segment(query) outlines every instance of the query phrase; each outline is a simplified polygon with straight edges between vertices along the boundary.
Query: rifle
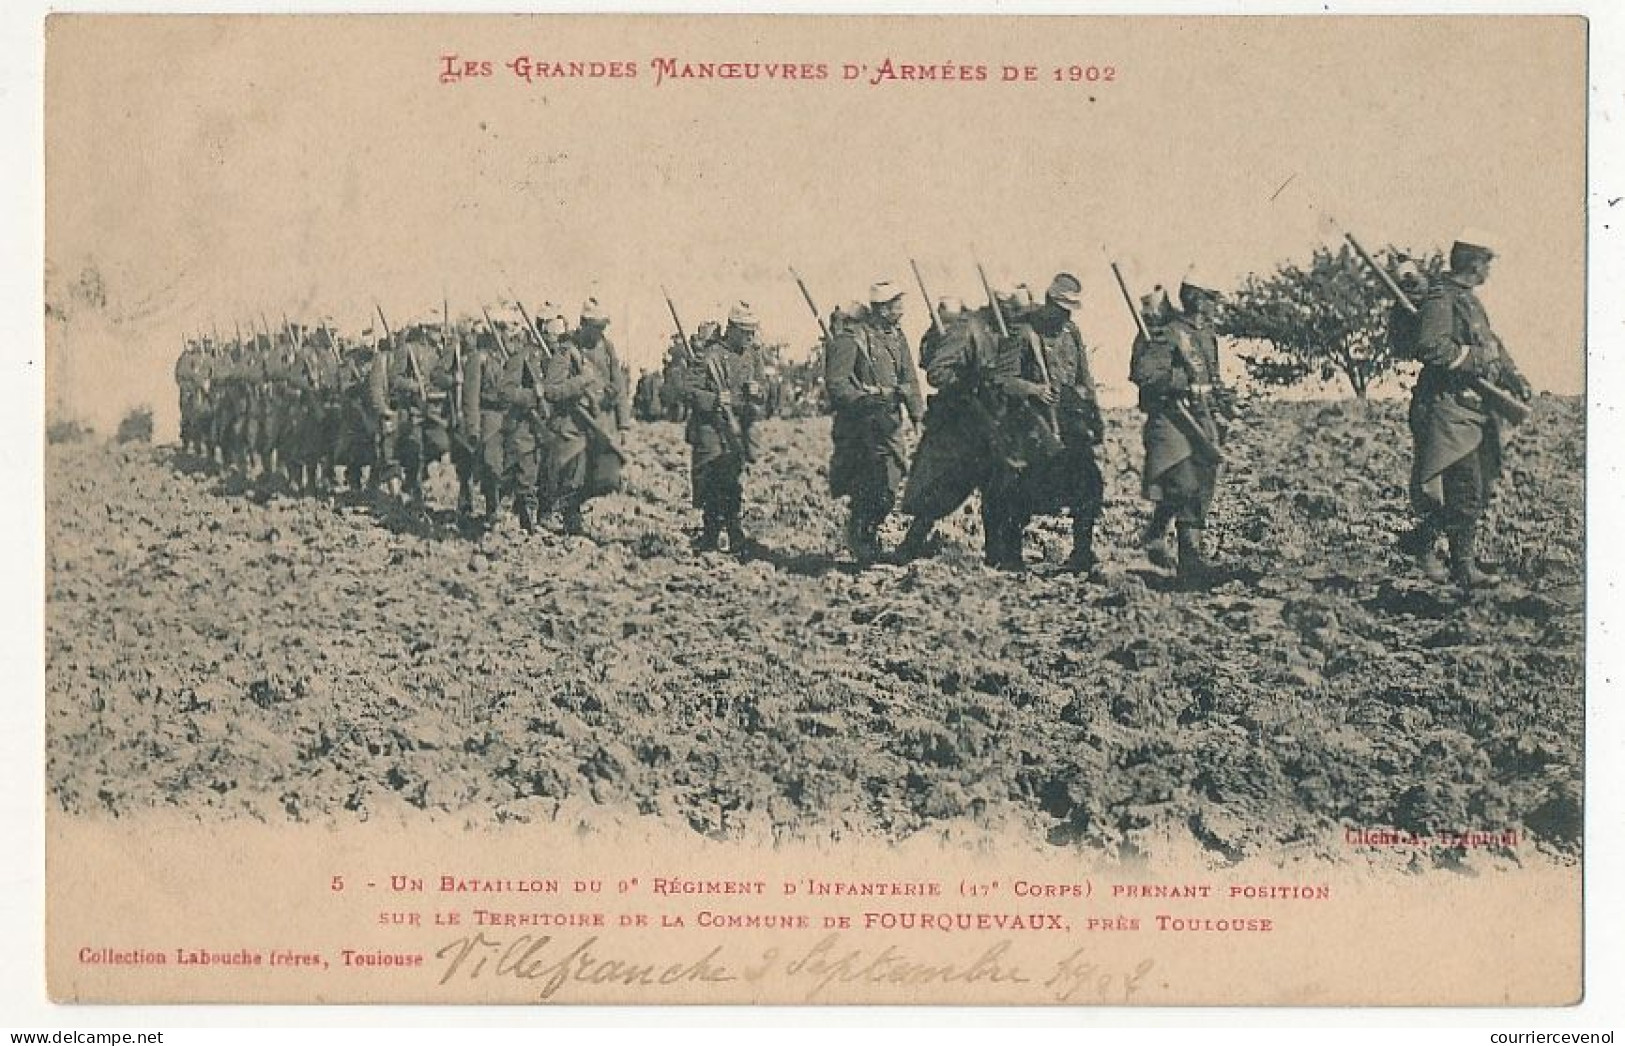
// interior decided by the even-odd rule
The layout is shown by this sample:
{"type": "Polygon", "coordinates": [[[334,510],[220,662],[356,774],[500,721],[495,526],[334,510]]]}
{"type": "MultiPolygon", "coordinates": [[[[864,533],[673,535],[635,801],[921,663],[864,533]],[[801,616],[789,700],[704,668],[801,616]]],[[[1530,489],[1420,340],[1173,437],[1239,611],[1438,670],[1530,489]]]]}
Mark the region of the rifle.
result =
{"type": "MultiPolygon", "coordinates": [[[[1011,334],[984,268],[980,261],[973,258],[978,274],[1002,339],[1006,340],[1010,339],[1011,334]]],[[[1053,396],[1053,390],[1047,363],[1042,346],[1035,347],[1034,355],[1045,390],[1053,396]]],[[[1046,404],[1046,412],[1043,420],[1047,420],[1049,427],[1049,434],[1057,443],[1061,442],[1060,437],[1060,429],[1054,401],[1046,404]]],[[[1030,406],[1030,401],[1022,400],[1030,406]]]]}
{"type": "MultiPolygon", "coordinates": [[[[1222,451],[1192,414],[1184,398],[1180,396],[1171,400],[1173,420],[1197,452],[1216,463],[1224,461],[1222,451]]],[[[1131,314],[1140,337],[1149,345],[1153,342],[1150,333],[1128,287],[1117,262],[1111,261],[1110,266],[1125,303],[1131,314]]],[[[1183,351],[1176,341],[1173,352],[1182,357],[1183,351]]]]}
{"type": "Polygon", "coordinates": [[[284,311],[282,316],[284,332],[295,349],[302,352],[302,338],[293,327],[284,311]]]}
{"type": "Polygon", "coordinates": [[[486,307],[482,303],[481,308],[482,315],[498,346],[503,362],[507,362],[511,355],[502,333],[493,323],[486,307]]]}
{"type": "MultiPolygon", "coordinates": [[[[980,384],[981,374],[976,374],[976,386],[969,388],[962,401],[973,418],[985,432],[997,456],[1008,461],[1017,456],[1003,429],[982,398],[980,384]]],[[[932,325],[939,337],[945,336],[946,331],[936,310],[930,307],[931,297],[915,260],[911,258],[910,262],[920,290],[931,312],[932,325]]]]}
{"type": "MultiPolygon", "coordinates": [[[[791,267],[790,272],[796,281],[807,304],[820,328],[824,339],[825,357],[826,365],[828,358],[827,354],[833,338],[804,282],[795,269],[791,267]]],[[[854,338],[858,351],[871,378],[877,377],[877,370],[866,338],[854,338]]],[[[857,381],[854,373],[854,384],[867,395],[878,395],[880,391],[878,387],[857,381]]]]}
{"type": "Polygon", "coordinates": [[[682,340],[684,345],[692,348],[692,344],[689,340],[683,325],[679,317],[672,298],[666,288],[662,285],[661,290],[674,324],[677,333],[682,340]]]}
{"type": "Polygon", "coordinates": [[[463,394],[465,378],[460,335],[453,341],[449,321],[449,297],[443,293],[443,308],[442,333],[443,341],[451,344],[452,352],[453,380],[452,399],[448,407],[448,417],[449,427],[453,429],[462,429],[467,427],[462,423],[463,394]]]}
{"type": "MultiPolygon", "coordinates": [[[[571,405],[572,416],[602,443],[623,465],[626,461],[626,454],[616,443],[613,434],[608,431],[593,413],[588,411],[578,398],[571,405]]],[[[544,358],[551,358],[551,354],[539,331],[521,302],[515,297],[514,302],[530,333],[544,358]]]]}
{"type": "Polygon", "coordinates": [[[342,362],[342,355],[336,343],[336,339],[324,320],[321,325],[321,329],[327,341],[330,352],[336,362],[342,362]]]}
{"type": "Polygon", "coordinates": [[[945,333],[939,316],[924,282],[921,272],[915,259],[910,258],[909,262],[924,302],[933,329],[940,338],[945,333]]]}
{"type": "Polygon", "coordinates": [[[397,341],[380,306],[375,301],[375,308],[385,332],[386,339],[392,347],[404,347],[409,371],[414,379],[419,393],[421,403],[427,405],[428,397],[424,381],[414,353],[410,345],[400,345],[397,341]]]}
{"type": "Polygon", "coordinates": [[[530,334],[544,358],[551,358],[551,353],[536,326],[521,302],[515,297],[515,304],[530,334]]]}
{"type": "MultiPolygon", "coordinates": [[[[1470,380],[1470,387],[1481,396],[1490,408],[1510,423],[1516,425],[1526,420],[1530,412],[1529,407],[1484,378],[1476,377],[1470,380]]],[[[1381,267],[1352,234],[1345,231],[1343,236],[1358,256],[1373,272],[1398,304],[1414,317],[1420,314],[1420,309],[1409,298],[1385,269],[1381,267]]]]}

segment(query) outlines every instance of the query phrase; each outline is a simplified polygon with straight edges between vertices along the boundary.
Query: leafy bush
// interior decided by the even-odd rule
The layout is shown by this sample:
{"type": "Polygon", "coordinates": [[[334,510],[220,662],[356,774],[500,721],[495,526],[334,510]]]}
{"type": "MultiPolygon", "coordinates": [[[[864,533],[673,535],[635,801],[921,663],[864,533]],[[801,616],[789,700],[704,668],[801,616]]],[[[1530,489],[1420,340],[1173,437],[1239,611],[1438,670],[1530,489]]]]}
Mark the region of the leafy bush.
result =
{"type": "MultiPolygon", "coordinates": [[[[1318,247],[1306,267],[1287,262],[1269,277],[1250,276],[1224,306],[1218,323],[1222,335],[1263,344],[1269,351],[1253,355],[1238,353],[1251,378],[1265,385],[1292,386],[1314,377],[1321,381],[1346,380],[1356,396],[1363,399],[1371,385],[1396,369],[1401,360],[1392,353],[1387,325],[1394,302],[1380,280],[1344,245],[1336,251],[1318,247]]],[[[1418,261],[1424,272],[1435,278],[1443,267],[1438,251],[1418,261]]],[[[1376,261],[1391,270],[1401,252],[1388,246],[1376,252],[1376,261]]]]}
{"type": "Polygon", "coordinates": [[[47,442],[51,444],[67,444],[83,442],[91,438],[94,431],[89,427],[82,424],[76,420],[60,420],[49,424],[46,431],[47,442]]]}
{"type": "Polygon", "coordinates": [[[117,443],[144,442],[151,442],[153,431],[153,416],[151,407],[141,406],[128,411],[120,422],[116,434],[117,443]]]}

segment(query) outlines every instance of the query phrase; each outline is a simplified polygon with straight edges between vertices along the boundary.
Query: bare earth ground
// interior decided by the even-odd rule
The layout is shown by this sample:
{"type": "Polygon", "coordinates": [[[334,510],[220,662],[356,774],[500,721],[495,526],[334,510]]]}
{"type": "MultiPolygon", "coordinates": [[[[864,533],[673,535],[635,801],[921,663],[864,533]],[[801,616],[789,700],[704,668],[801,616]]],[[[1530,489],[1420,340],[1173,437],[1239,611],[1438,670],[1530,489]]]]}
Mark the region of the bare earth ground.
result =
{"type": "MultiPolygon", "coordinates": [[[[1401,404],[1267,404],[1237,430],[1211,541],[1237,577],[1207,592],[1182,592],[1138,558],[1138,416],[1114,412],[1104,458],[1110,500],[1100,530],[1106,577],[1097,583],[1044,570],[1013,578],[983,569],[973,510],[947,521],[938,559],[858,573],[836,556],[839,516],[824,489],[828,419],[765,424],[765,459],[747,478],[748,526],[770,551],[751,563],[688,552],[687,452],[675,425],[634,428],[626,492],[594,503],[587,522],[598,542],[501,530],[479,539],[391,524],[366,507],[227,494],[218,478],[175,467],[171,448],[48,447],[47,711],[49,800],[71,814],[108,819],[173,808],[201,818],[340,822],[384,816],[485,823],[556,818],[562,805],[671,818],[713,837],[897,838],[954,822],[1017,827],[1040,839],[1133,855],[1174,834],[1205,846],[1219,862],[1291,850],[1336,857],[1344,825],[1431,831],[1520,828],[1528,846],[1571,858],[1581,847],[1583,404],[1546,397],[1514,439],[1484,553],[1509,565],[1513,584],[1473,605],[1408,573],[1392,542],[1403,526],[1409,443],[1401,404]]],[[[1028,545],[1054,565],[1066,551],[1065,520],[1049,520],[1028,545]]],[[[434,496],[450,505],[450,477],[438,475],[434,496]]]]}

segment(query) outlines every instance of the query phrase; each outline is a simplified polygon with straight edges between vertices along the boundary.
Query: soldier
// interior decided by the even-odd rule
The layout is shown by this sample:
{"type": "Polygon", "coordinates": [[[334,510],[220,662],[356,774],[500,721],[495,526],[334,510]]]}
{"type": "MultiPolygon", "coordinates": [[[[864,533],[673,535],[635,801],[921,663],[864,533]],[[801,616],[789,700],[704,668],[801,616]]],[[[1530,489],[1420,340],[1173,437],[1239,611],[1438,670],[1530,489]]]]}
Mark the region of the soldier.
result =
{"type": "Polygon", "coordinates": [[[589,299],[582,308],[580,329],[549,362],[544,380],[544,395],[551,407],[549,478],[551,496],[562,516],[565,533],[575,535],[584,533],[582,507],[587,500],[620,489],[621,451],[609,426],[622,433],[629,427],[629,398],[625,373],[605,332],[610,320],[596,299],[589,299]]]}
{"type": "Polygon", "coordinates": [[[668,421],[681,422],[686,420],[687,401],[684,384],[691,353],[681,336],[674,333],[664,361],[661,388],[661,403],[664,415],[668,421]]]}
{"type": "Polygon", "coordinates": [[[217,339],[210,339],[205,344],[205,349],[194,372],[194,377],[199,386],[196,420],[194,431],[194,442],[209,465],[215,464],[218,447],[216,411],[218,407],[218,398],[214,383],[216,374],[220,371],[224,357],[224,347],[217,339]]]}
{"type": "Polygon", "coordinates": [[[878,282],[870,288],[870,305],[863,319],[847,321],[834,333],[825,362],[825,382],[834,411],[832,435],[834,445],[829,480],[832,495],[851,498],[846,536],[849,547],[860,564],[874,561],[881,554],[878,529],[890,512],[907,465],[902,432],[904,411],[916,424],[924,412],[912,353],[899,325],[904,310],[902,289],[888,282],[878,282]]]}
{"type": "Polygon", "coordinates": [[[280,410],[281,420],[278,431],[277,454],[290,486],[294,491],[315,492],[320,464],[320,451],[313,437],[321,424],[322,376],[316,350],[308,332],[303,332],[278,362],[276,371],[277,385],[282,402],[280,410]]]}
{"type": "Polygon", "coordinates": [[[545,462],[551,447],[547,401],[544,394],[544,379],[549,359],[562,351],[560,342],[567,330],[567,323],[556,307],[549,304],[539,307],[541,346],[528,337],[510,343],[512,351],[502,369],[499,394],[505,410],[503,460],[507,487],[513,491],[520,524],[525,533],[533,533],[539,519],[542,489],[546,482],[545,462]]]}
{"type": "Polygon", "coordinates": [[[928,382],[936,391],[928,400],[923,422],[923,434],[911,464],[900,510],[913,517],[897,554],[905,562],[926,554],[935,524],[959,507],[975,490],[984,489],[983,518],[988,521],[990,504],[984,490],[1000,453],[995,449],[1001,438],[993,414],[997,408],[999,349],[996,333],[957,299],[947,298],[938,301],[938,324],[929,327],[920,344],[920,362],[928,382]]]}
{"type": "Polygon", "coordinates": [[[241,431],[246,403],[242,383],[243,363],[246,349],[240,335],[229,352],[222,355],[212,368],[211,399],[212,440],[220,450],[220,464],[229,475],[237,470],[241,431]]]}
{"type": "Polygon", "coordinates": [[[1499,477],[1501,462],[1500,422],[1474,385],[1483,381],[1503,388],[1527,403],[1533,392],[1493,329],[1474,289],[1486,280],[1494,254],[1485,235],[1466,232],[1452,244],[1448,270],[1424,300],[1416,340],[1418,355],[1424,365],[1413,391],[1409,418],[1415,444],[1412,496],[1420,524],[1403,544],[1430,576],[1437,574],[1435,545],[1441,532],[1448,538],[1451,577],[1466,593],[1492,585],[1499,579],[1481,569],[1475,558],[1477,528],[1499,477]]]}
{"type": "Polygon", "coordinates": [[[445,453],[445,422],[433,422],[429,415],[430,394],[423,356],[428,347],[421,325],[382,342],[374,364],[370,385],[371,412],[381,432],[378,467],[382,470],[386,494],[392,503],[400,504],[404,495],[419,512],[426,508],[423,481],[427,463],[445,453]]]}
{"type": "Polygon", "coordinates": [[[1071,511],[1072,546],[1063,568],[1088,575],[1098,564],[1093,548],[1093,533],[1105,492],[1094,450],[1104,439],[1104,424],[1088,363],[1088,352],[1070,315],[1081,305],[1081,281],[1064,271],[1051,280],[1042,306],[1018,311],[1019,319],[1011,327],[999,368],[1008,407],[1007,423],[1017,434],[1021,468],[1010,472],[989,498],[1001,503],[985,517],[989,522],[987,558],[998,569],[1020,569],[1023,531],[1032,515],[1071,511]]]}
{"type": "Polygon", "coordinates": [[[446,458],[450,459],[457,482],[456,514],[460,522],[466,522],[473,512],[473,490],[479,450],[477,424],[469,414],[467,371],[470,338],[466,323],[451,327],[443,315],[438,322],[427,322],[422,325],[422,334],[427,350],[421,359],[426,365],[427,406],[423,416],[421,481],[426,481],[430,466],[446,458]]]}
{"type": "Polygon", "coordinates": [[[375,335],[370,328],[362,332],[359,342],[342,345],[337,381],[338,403],[336,427],[331,454],[334,467],[335,488],[339,485],[338,469],[343,468],[345,485],[358,492],[381,481],[380,470],[375,467],[381,431],[369,400],[369,376],[382,349],[375,349],[370,341],[375,335]]]}
{"type": "Polygon", "coordinates": [[[473,456],[474,472],[484,506],[484,520],[487,526],[495,526],[500,514],[502,486],[506,468],[505,458],[507,407],[502,388],[502,376],[505,364],[501,347],[494,332],[482,329],[476,335],[471,331],[458,335],[465,338],[466,353],[464,363],[462,417],[466,426],[466,440],[473,456]]]}
{"type": "Polygon", "coordinates": [[[1233,413],[1233,399],[1219,381],[1219,358],[1212,317],[1220,299],[1218,292],[1187,276],[1178,292],[1183,314],[1173,309],[1160,286],[1142,304],[1150,339],[1137,336],[1131,354],[1130,378],[1139,388],[1139,408],[1145,416],[1143,439],[1146,455],[1142,476],[1142,495],[1154,505],[1152,517],[1141,540],[1150,562],[1164,569],[1174,566],[1185,581],[1201,581],[1213,570],[1203,551],[1200,538],[1216,488],[1220,460],[1208,448],[1217,448],[1223,439],[1218,417],[1233,413]],[[1166,546],[1169,523],[1177,526],[1178,558],[1166,546]]]}
{"type": "Polygon", "coordinates": [[[730,552],[738,555],[748,551],[750,542],[742,527],[742,473],[754,456],[752,429],[761,407],[759,356],[755,352],[758,323],[748,303],[738,302],[731,309],[725,335],[706,344],[691,363],[686,384],[690,408],[685,436],[691,447],[692,504],[702,512],[702,531],[693,544],[697,551],[717,551],[721,533],[726,529],[730,552]]]}
{"type": "Polygon", "coordinates": [[[181,448],[184,454],[200,453],[203,444],[200,431],[208,357],[200,340],[186,340],[182,351],[175,363],[174,374],[179,396],[181,448]]]}

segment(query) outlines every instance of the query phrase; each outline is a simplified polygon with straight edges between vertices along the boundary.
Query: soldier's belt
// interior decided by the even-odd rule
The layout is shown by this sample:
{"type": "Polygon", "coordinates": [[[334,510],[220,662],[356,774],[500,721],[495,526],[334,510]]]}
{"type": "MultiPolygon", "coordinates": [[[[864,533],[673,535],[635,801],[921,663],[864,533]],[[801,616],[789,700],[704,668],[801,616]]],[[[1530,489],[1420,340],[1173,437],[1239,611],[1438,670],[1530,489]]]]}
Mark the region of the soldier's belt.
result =
{"type": "Polygon", "coordinates": [[[1192,384],[1188,386],[1188,391],[1192,396],[1204,398],[1208,396],[1212,393],[1214,387],[1210,384],[1192,384]]]}

